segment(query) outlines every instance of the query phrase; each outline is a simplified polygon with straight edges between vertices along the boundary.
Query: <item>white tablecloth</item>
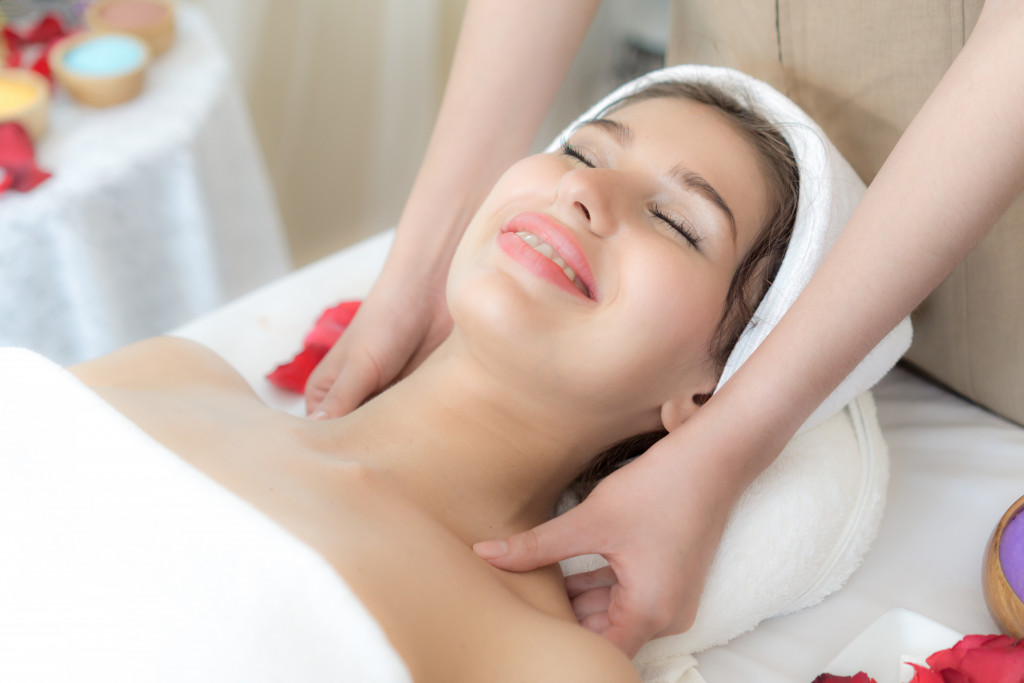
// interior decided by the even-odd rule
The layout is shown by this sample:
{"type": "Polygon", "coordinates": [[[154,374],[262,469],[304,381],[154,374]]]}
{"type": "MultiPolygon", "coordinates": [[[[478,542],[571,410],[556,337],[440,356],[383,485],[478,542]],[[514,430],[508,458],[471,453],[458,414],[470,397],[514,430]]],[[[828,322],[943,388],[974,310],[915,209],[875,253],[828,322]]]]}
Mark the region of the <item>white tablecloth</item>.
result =
{"type": "Polygon", "coordinates": [[[38,164],[55,176],[27,194],[8,192],[0,197],[0,344],[27,346],[65,364],[91,358],[141,338],[163,333],[289,271],[291,264],[277,209],[241,94],[228,63],[200,10],[183,3],[179,5],[177,43],[150,67],[146,89],[136,100],[110,109],[89,109],[73,103],[64,91],[56,93],[49,132],[37,145],[38,164]]]}

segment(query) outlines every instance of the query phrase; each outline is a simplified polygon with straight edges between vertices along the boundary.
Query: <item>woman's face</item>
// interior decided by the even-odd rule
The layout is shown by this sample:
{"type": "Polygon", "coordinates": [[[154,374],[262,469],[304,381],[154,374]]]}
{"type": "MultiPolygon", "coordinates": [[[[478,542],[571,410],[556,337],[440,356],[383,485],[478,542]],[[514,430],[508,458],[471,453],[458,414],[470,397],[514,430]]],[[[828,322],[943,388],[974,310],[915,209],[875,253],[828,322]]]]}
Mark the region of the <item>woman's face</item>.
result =
{"type": "Polygon", "coordinates": [[[475,354],[508,375],[509,382],[522,381],[581,410],[621,414],[640,429],[658,428],[660,405],[671,398],[712,391],[716,380],[708,352],[734,271],[763,222],[768,206],[766,184],[753,149],[717,109],[685,99],[659,98],[628,105],[577,131],[562,152],[530,156],[511,167],[500,179],[474,217],[456,253],[448,282],[448,302],[457,329],[475,354]]]}

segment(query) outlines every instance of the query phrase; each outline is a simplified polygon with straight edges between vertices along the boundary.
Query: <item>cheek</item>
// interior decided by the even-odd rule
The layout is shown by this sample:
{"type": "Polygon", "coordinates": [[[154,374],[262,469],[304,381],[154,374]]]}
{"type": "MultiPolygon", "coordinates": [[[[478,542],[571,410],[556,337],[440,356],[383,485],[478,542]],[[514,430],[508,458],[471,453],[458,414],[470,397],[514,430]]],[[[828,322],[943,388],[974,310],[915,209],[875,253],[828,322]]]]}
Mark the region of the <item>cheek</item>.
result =
{"type": "Polygon", "coordinates": [[[643,265],[629,274],[628,287],[622,294],[629,299],[626,303],[635,316],[637,326],[649,329],[665,342],[663,347],[680,349],[680,345],[689,345],[698,339],[703,353],[719,320],[729,280],[721,276],[718,270],[698,257],[688,254],[679,259],[678,254],[666,250],[660,254],[639,260],[643,265]]]}
{"type": "Polygon", "coordinates": [[[503,224],[516,214],[522,211],[542,209],[550,205],[555,195],[554,191],[560,177],[565,171],[564,165],[550,155],[538,155],[521,160],[511,166],[497,181],[469,223],[453,257],[451,272],[463,267],[498,234],[503,224]]]}
{"type": "Polygon", "coordinates": [[[709,345],[720,319],[729,281],[694,258],[675,259],[670,255],[649,255],[641,261],[645,267],[624,274],[616,306],[621,312],[615,325],[608,325],[609,333],[601,342],[604,356],[617,358],[611,380],[625,391],[664,397],[693,382],[703,382],[709,359],[709,345]]]}
{"type": "Polygon", "coordinates": [[[495,240],[503,225],[515,215],[524,211],[544,210],[550,207],[556,195],[557,183],[566,170],[564,161],[554,155],[536,155],[522,160],[512,166],[501,176],[471,220],[454,254],[448,275],[446,295],[449,299],[449,308],[456,306],[456,301],[461,295],[474,309],[483,305],[473,301],[489,298],[491,294],[502,298],[516,294],[493,268],[495,240]]]}

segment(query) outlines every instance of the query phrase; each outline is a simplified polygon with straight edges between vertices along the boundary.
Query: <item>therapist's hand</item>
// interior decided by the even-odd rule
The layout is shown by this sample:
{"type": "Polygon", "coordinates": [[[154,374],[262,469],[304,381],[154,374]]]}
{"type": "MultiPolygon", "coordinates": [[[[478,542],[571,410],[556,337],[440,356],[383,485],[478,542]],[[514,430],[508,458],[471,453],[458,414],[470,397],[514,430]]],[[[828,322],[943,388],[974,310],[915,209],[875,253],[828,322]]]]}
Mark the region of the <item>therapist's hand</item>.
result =
{"type": "Polygon", "coordinates": [[[401,267],[384,271],[360,307],[352,322],[341,337],[311,374],[305,389],[306,413],[315,418],[337,417],[351,412],[363,402],[412,370],[441,343],[450,331],[452,323],[444,299],[444,277],[431,273],[417,276],[402,272],[401,267]]]}
{"type": "Polygon", "coordinates": [[[512,571],[527,571],[577,555],[597,553],[605,557],[610,567],[567,578],[567,587],[577,618],[583,626],[606,637],[631,657],[651,638],[686,631],[694,621],[705,578],[736,496],[715,494],[715,486],[707,487],[694,483],[703,466],[688,467],[686,453],[680,453],[676,430],[644,455],[604,479],[583,503],[566,513],[531,530],[502,540],[484,541],[473,546],[477,553],[496,567],[512,571]]]}

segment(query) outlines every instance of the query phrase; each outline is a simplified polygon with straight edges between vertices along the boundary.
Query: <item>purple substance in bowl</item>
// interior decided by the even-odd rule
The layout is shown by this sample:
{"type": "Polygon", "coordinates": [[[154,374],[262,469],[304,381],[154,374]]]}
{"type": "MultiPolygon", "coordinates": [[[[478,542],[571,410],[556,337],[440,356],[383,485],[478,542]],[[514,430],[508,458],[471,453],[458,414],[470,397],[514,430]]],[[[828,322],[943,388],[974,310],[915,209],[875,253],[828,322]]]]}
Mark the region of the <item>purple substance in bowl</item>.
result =
{"type": "Polygon", "coordinates": [[[1024,600],[1024,514],[1016,514],[1007,524],[1002,533],[999,549],[999,558],[1002,570],[1011,588],[1020,599],[1024,600]]]}

